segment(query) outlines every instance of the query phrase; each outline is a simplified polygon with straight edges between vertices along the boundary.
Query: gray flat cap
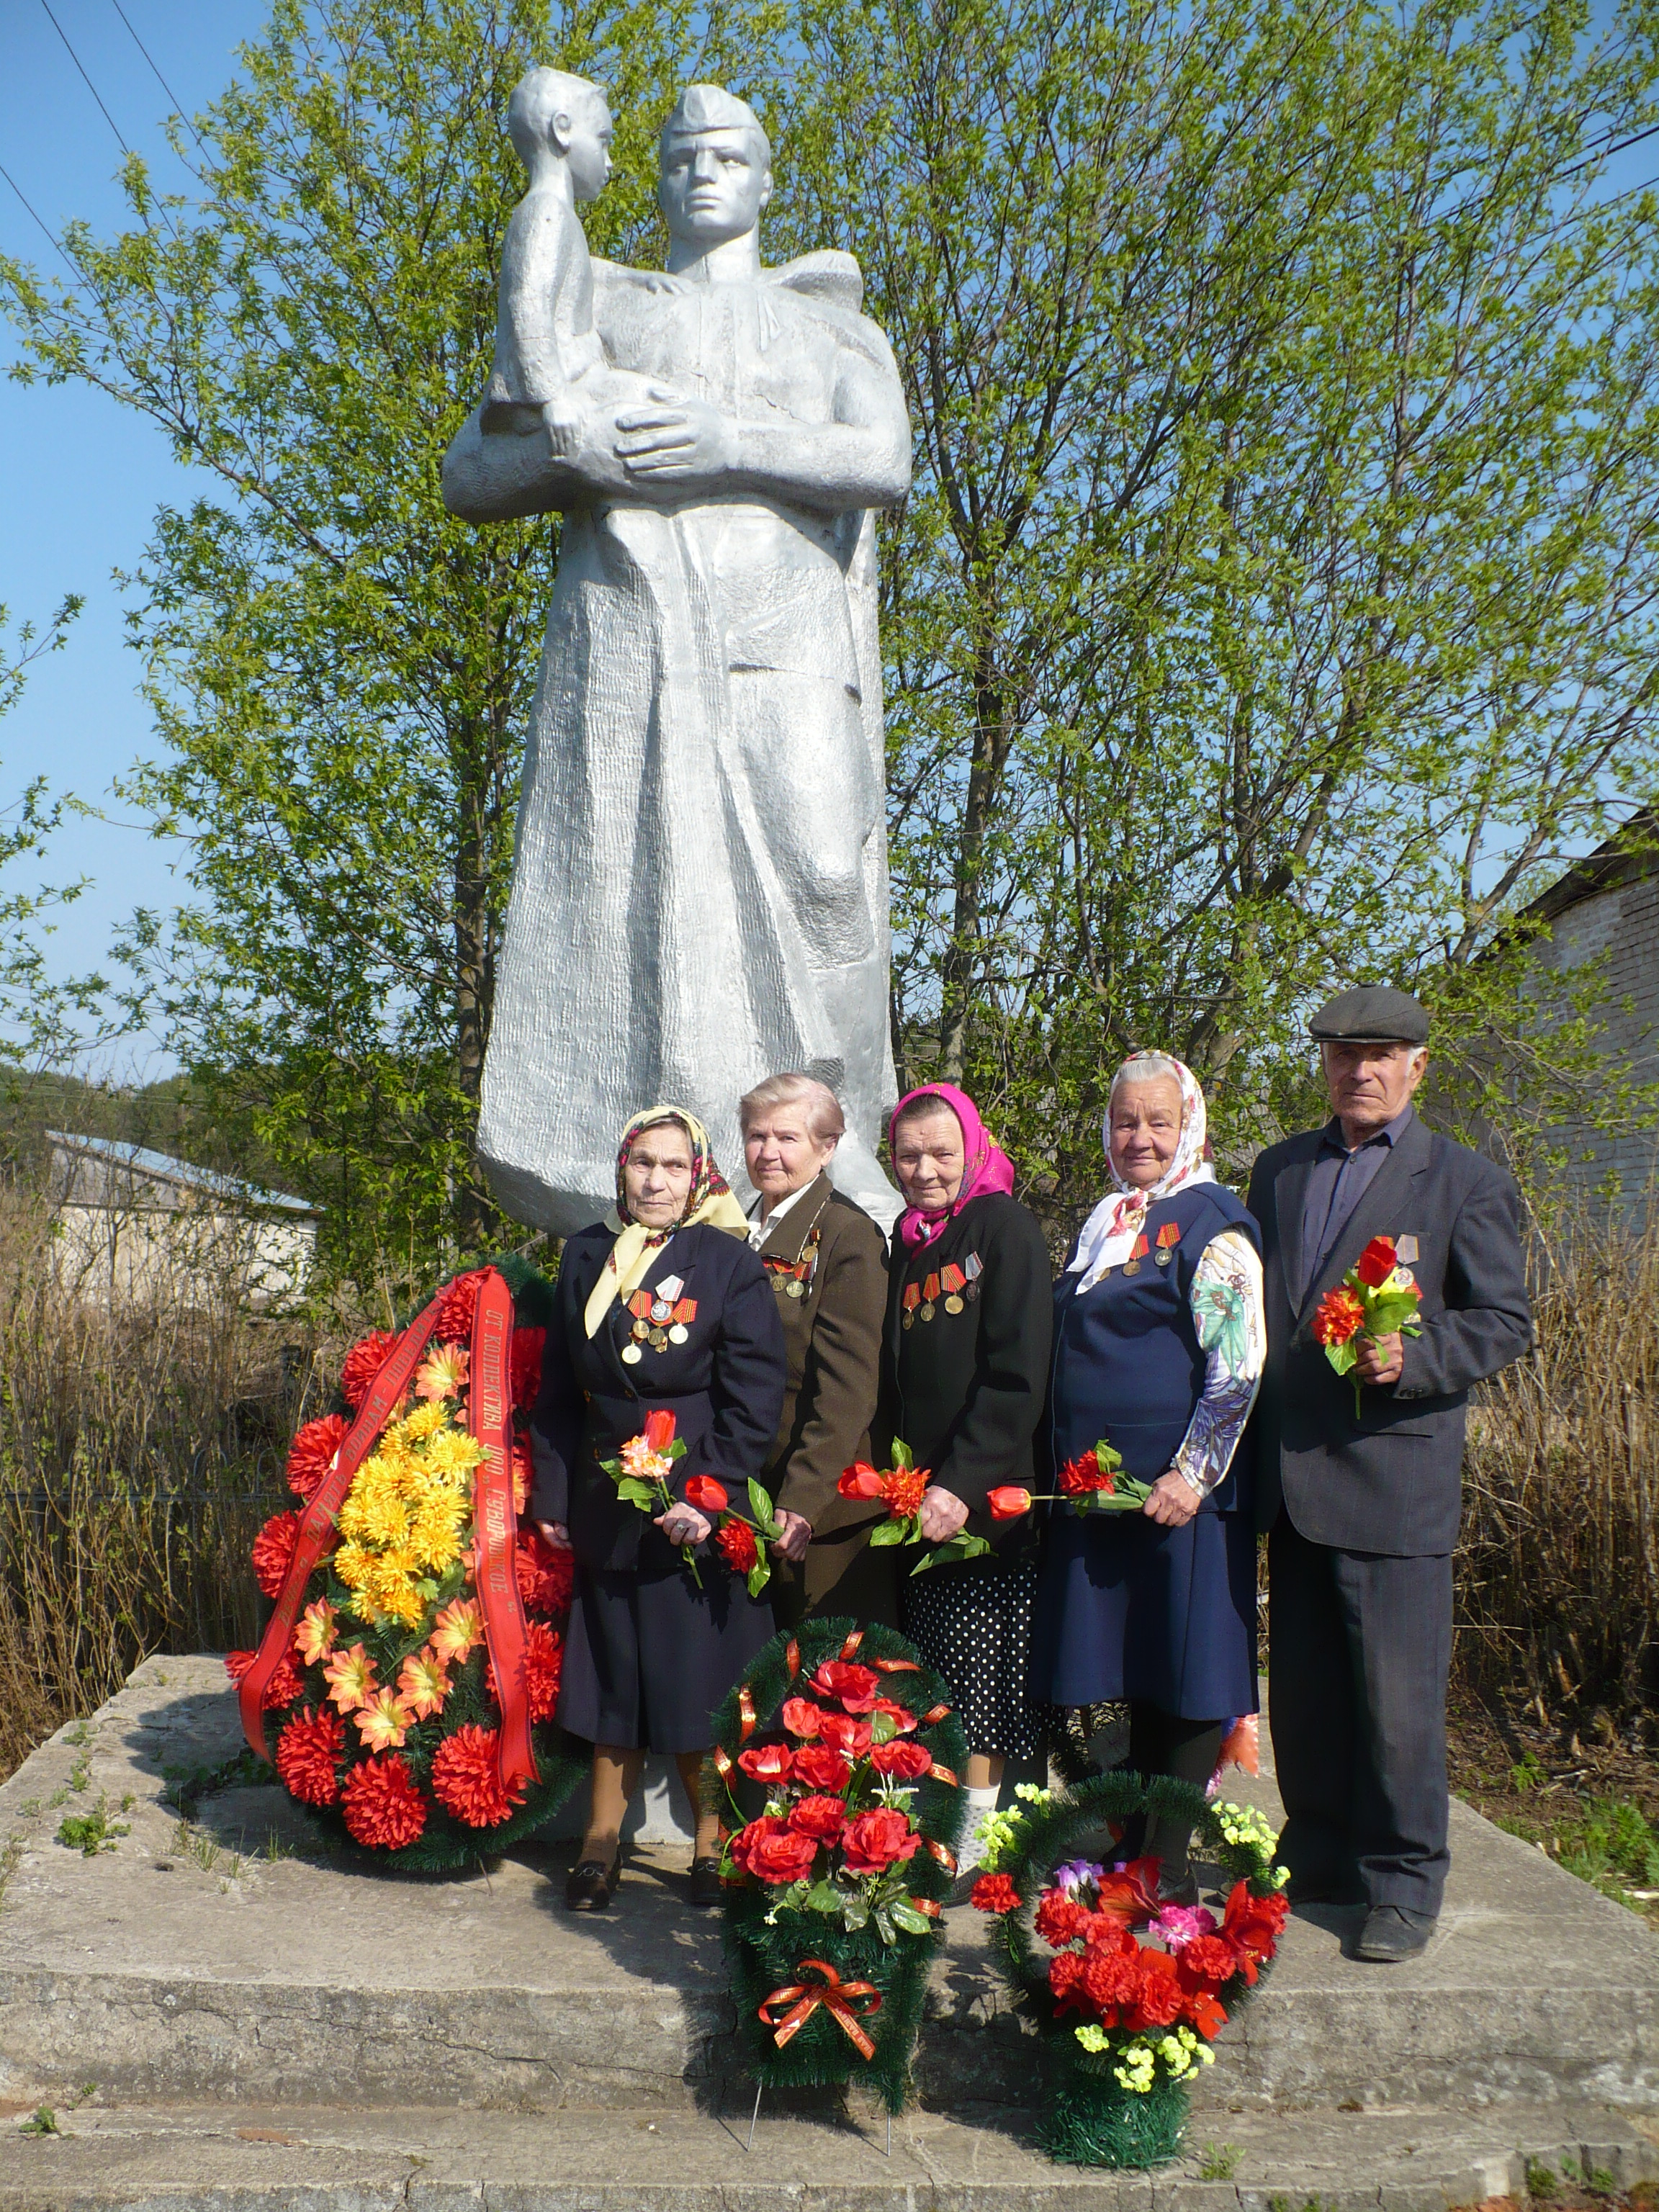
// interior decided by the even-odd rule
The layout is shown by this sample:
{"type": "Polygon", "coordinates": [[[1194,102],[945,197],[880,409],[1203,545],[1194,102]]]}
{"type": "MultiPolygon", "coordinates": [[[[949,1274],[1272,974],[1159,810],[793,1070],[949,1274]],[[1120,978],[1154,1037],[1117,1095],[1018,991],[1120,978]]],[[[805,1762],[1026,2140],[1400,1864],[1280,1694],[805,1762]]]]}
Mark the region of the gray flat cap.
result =
{"type": "Polygon", "coordinates": [[[1338,994],[1323,1006],[1309,1022],[1309,1034],[1314,1040],[1364,1043],[1405,1043],[1415,1046],[1425,1045],[1429,1037],[1429,1017],[1421,1004],[1409,994],[1383,986],[1363,986],[1338,994]]]}

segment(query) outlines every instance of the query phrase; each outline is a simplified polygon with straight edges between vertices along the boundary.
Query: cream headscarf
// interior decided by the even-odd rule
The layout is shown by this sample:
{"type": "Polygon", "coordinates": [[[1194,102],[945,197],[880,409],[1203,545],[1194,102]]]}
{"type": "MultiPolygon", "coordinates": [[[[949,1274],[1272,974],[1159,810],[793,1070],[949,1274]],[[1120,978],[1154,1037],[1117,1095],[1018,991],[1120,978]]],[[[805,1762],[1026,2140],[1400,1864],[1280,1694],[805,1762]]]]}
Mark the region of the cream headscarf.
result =
{"type": "Polygon", "coordinates": [[[1125,1060],[1114,1079],[1114,1091],[1119,1087],[1124,1071],[1149,1058],[1165,1060],[1179,1081],[1183,1114],[1176,1150],[1168,1170],[1156,1183],[1145,1190],[1131,1187],[1118,1173],[1110,1158],[1110,1103],[1103,1118],[1103,1139],[1115,1190],[1090,1214],[1067,1272],[1080,1275],[1075,1294],[1079,1296],[1093,1287],[1109,1270],[1130,1257],[1151,1205],[1180,1188],[1216,1180],[1206,1156],[1207,1118],[1204,1094],[1191,1070],[1172,1055],[1138,1052],[1125,1060]]]}
{"type": "Polygon", "coordinates": [[[584,1310],[586,1334],[592,1339],[613,1302],[626,1297],[639,1285],[650,1266],[652,1255],[681,1228],[708,1224],[746,1239],[750,1224],[715,1164],[706,1131],[696,1116],[679,1107],[658,1106],[634,1116],[622,1135],[617,1162],[617,1206],[605,1219],[617,1237],[584,1310]],[[685,1132],[691,1152],[692,1176],[685,1211],[678,1222],[657,1229],[633,1220],[628,1214],[623,1171],[633,1142],[645,1128],[671,1121],[685,1132]]]}

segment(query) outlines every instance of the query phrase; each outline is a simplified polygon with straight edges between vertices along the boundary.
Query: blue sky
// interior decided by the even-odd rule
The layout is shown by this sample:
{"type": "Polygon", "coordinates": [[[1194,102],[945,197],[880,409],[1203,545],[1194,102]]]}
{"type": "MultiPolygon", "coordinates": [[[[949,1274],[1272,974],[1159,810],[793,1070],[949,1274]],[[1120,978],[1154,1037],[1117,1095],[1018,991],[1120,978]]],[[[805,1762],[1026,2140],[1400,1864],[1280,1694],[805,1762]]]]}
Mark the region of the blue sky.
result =
{"type": "MultiPolygon", "coordinates": [[[[44,619],[68,592],[82,593],[87,603],[64,650],[37,664],[21,705],[0,726],[0,800],[10,800],[35,772],[95,803],[107,804],[111,781],[153,746],[137,657],[124,641],[123,599],[112,572],[138,565],[157,505],[188,495],[188,478],[155,429],[79,386],[25,388],[0,380],[0,598],[15,621],[44,619]]],[[[106,232],[121,224],[120,148],[40,0],[8,0],[0,9],[0,161],[52,233],[76,216],[106,232]]],[[[103,960],[113,923],[137,905],[176,902],[175,852],[151,840],[129,811],[108,804],[111,823],[79,824],[60,842],[58,877],[91,876],[94,887],[64,914],[51,954],[58,972],[82,972],[103,960]]],[[[172,105],[111,0],[51,0],[51,8],[127,143],[149,158],[159,185],[186,184],[161,126],[172,105]]],[[[266,0],[120,0],[129,21],[187,113],[208,105],[234,73],[235,47],[263,27],[266,0]]],[[[0,179],[0,247],[44,268],[52,264],[52,250],[9,185],[0,179]]],[[[122,1072],[164,1073],[151,1044],[128,1041],[116,1055],[122,1072]]]]}

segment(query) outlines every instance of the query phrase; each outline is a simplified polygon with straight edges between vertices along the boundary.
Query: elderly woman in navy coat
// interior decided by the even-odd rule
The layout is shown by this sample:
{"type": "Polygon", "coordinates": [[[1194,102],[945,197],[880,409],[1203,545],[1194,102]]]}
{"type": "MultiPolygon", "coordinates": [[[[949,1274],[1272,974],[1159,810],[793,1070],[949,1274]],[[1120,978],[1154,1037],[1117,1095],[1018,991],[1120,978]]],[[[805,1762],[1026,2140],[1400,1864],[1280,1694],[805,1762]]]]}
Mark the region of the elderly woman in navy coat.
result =
{"type": "Polygon", "coordinates": [[[780,1419],[786,1380],[785,1343],[768,1276],[747,1243],[748,1223],[716,1168],[701,1122],[672,1106],[637,1115],[621,1139],[616,1213],[566,1242],[532,1429],[534,1513],[549,1540],[574,1549],[574,1590],[556,1719],[594,1746],[591,1814],[566,1896],[573,1910],[608,1906],[620,1871],[620,1829],[647,1749],[675,1756],[696,1823],[691,1897],[700,1905],[720,1903],[715,1816],[700,1804],[700,1772],[711,1738],[710,1716],[775,1631],[769,1601],[750,1598],[744,1581],[711,1542],[711,1520],[686,1500],[689,1480],[711,1475],[737,1498],[764,1467],[780,1419]],[[668,1479],[674,1503],[654,1519],[622,1500],[600,1462],[616,1458],[654,1409],[672,1413],[686,1449],[668,1479]],[[693,1547],[702,1587],[682,1554],[693,1547]]]}
{"type": "MultiPolygon", "coordinates": [[[[1104,1439],[1121,1455],[1126,1472],[1153,1486],[1143,1512],[1080,1515],[1061,1502],[1050,1519],[1038,1596],[1035,1679],[1036,1695],[1062,1707],[1127,1699],[1130,1708],[1129,1766],[1143,1775],[1170,1774],[1202,1786],[1212,1773],[1227,1723],[1256,1711],[1255,1540],[1247,1472],[1234,1458],[1265,1364],[1265,1330],[1258,1231],[1241,1202],[1216,1182],[1207,1161],[1203,1092],[1185,1065],[1164,1054],[1139,1053],[1123,1063],[1114,1079],[1103,1130],[1114,1190],[1089,1218],[1055,1289],[1054,1344],[1046,1438],[1062,1496],[1066,1469],[1104,1439]]],[[[1186,1826],[1154,1820],[1124,1846],[1160,1858],[1162,1893],[1175,1902],[1195,1902],[1186,1826]]]]}

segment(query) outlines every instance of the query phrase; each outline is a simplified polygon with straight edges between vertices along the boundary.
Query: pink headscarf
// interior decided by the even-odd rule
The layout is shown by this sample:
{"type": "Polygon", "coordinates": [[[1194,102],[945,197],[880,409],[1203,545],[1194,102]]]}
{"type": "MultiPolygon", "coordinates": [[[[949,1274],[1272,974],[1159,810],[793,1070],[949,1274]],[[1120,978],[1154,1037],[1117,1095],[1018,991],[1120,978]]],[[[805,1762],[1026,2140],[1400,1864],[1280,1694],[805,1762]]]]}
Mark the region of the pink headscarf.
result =
{"type": "Polygon", "coordinates": [[[963,1131],[965,1163],[963,1177],[956,1199],[942,1212],[930,1214],[914,1206],[906,1209],[897,1224],[899,1237],[907,1247],[928,1243],[972,1198],[989,1193],[1012,1193],[1016,1177],[1013,1164],[985,1129],[975,1106],[963,1091],[949,1084],[937,1082],[913,1090],[900,1100],[889,1120],[890,1149],[899,1117],[913,1102],[925,1097],[936,1098],[955,1114],[963,1131]]]}

